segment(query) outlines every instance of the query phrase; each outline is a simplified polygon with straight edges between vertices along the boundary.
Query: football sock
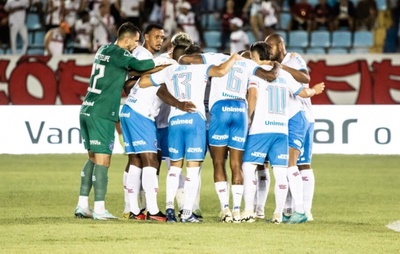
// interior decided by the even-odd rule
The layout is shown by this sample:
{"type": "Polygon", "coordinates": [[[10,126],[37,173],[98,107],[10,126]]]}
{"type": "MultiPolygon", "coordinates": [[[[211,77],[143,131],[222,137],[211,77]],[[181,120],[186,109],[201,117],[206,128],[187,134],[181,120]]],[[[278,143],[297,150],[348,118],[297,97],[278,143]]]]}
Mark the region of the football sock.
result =
{"type": "Polygon", "coordinates": [[[200,166],[199,173],[199,181],[197,193],[195,201],[193,207],[193,211],[200,210],[200,197],[201,191],[200,193],[201,185],[201,179],[200,175],[201,171],[201,167],[200,166]]]}
{"type": "Polygon", "coordinates": [[[142,183],[143,187],[146,197],[146,207],[149,213],[153,215],[154,215],[158,213],[160,211],[158,207],[157,200],[158,184],[157,173],[157,169],[153,167],[144,167],[142,173],[142,183]]]}
{"type": "Polygon", "coordinates": [[[287,215],[291,215],[292,214],[294,210],[293,207],[294,209],[294,204],[290,189],[291,188],[289,188],[285,203],[284,207],[283,212],[284,213],[287,215]]]}
{"type": "Polygon", "coordinates": [[[312,203],[314,194],[315,184],[315,179],[314,174],[312,169],[308,169],[306,170],[302,170],[300,171],[302,178],[303,182],[304,208],[307,213],[311,213],[312,203]]]}
{"type": "Polygon", "coordinates": [[[286,167],[273,167],[273,172],[275,180],[275,185],[274,189],[275,197],[275,201],[276,205],[274,213],[281,214],[283,211],[284,206],[287,195],[288,190],[287,169],[286,167]]]}
{"type": "Polygon", "coordinates": [[[78,202],[78,206],[83,209],[87,208],[89,207],[88,198],[89,200],[88,196],[79,196],[78,202]]]}
{"type": "Polygon", "coordinates": [[[254,202],[256,190],[256,181],[257,183],[256,174],[256,169],[257,165],[250,163],[246,162],[242,164],[243,173],[244,193],[244,197],[245,211],[254,211],[254,202]]]}
{"type": "Polygon", "coordinates": [[[258,212],[261,214],[263,214],[268,195],[270,184],[270,176],[269,169],[265,168],[261,170],[256,170],[257,174],[257,189],[256,194],[257,192],[256,205],[256,212],[258,212]]]}
{"type": "Polygon", "coordinates": [[[232,189],[233,205],[233,210],[236,211],[240,211],[241,203],[244,191],[244,185],[232,185],[231,191],[232,189]]]}
{"type": "Polygon", "coordinates": [[[178,188],[176,194],[176,199],[179,211],[180,210],[184,209],[183,208],[185,196],[184,198],[184,188],[185,178],[183,174],[182,173],[182,169],[181,172],[179,175],[179,183],[178,188]]]}
{"type": "Polygon", "coordinates": [[[184,189],[185,199],[184,206],[184,210],[188,211],[192,211],[195,200],[197,196],[198,189],[199,183],[199,173],[200,167],[187,167],[186,170],[187,170],[187,174],[184,189]]]}
{"type": "Polygon", "coordinates": [[[130,210],[129,200],[128,191],[126,186],[127,176],[128,178],[128,174],[125,170],[124,172],[123,177],[123,182],[124,198],[124,213],[128,213],[130,210]]]}
{"type": "Polygon", "coordinates": [[[220,202],[221,212],[224,208],[229,207],[229,197],[228,186],[228,182],[224,181],[222,182],[216,182],[214,183],[216,192],[220,202]]]}
{"type": "Polygon", "coordinates": [[[167,209],[171,208],[174,209],[174,201],[177,191],[179,184],[179,177],[181,173],[182,169],[182,168],[171,166],[169,169],[166,181],[166,207],[167,209]]]}
{"type": "Polygon", "coordinates": [[[303,191],[303,184],[301,176],[297,166],[292,166],[287,168],[287,176],[289,184],[290,191],[295,205],[295,211],[299,213],[304,213],[303,191]]]}
{"type": "Polygon", "coordinates": [[[80,192],[80,196],[89,196],[90,191],[92,187],[92,180],[93,170],[95,165],[91,160],[87,160],[81,172],[81,179],[80,192]]]}
{"type": "Polygon", "coordinates": [[[140,186],[139,197],[139,206],[140,210],[145,210],[146,208],[146,197],[145,192],[142,185],[140,186]]]}
{"type": "Polygon", "coordinates": [[[94,194],[94,202],[95,200],[94,208],[94,212],[98,213],[99,214],[103,214],[105,211],[105,198],[107,190],[108,178],[107,173],[108,175],[108,168],[104,166],[95,164],[93,172],[93,177],[92,182],[93,180],[94,194]]]}
{"type": "Polygon", "coordinates": [[[141,179],[142,169],[136,166],[130,164],[129,169],[126,185],[128,192],[129,201],[130,207],[130,211],[137,215],[140,213],[140,209],[138,203],[138,197],[140,189],[141,183],[141,179]]]}

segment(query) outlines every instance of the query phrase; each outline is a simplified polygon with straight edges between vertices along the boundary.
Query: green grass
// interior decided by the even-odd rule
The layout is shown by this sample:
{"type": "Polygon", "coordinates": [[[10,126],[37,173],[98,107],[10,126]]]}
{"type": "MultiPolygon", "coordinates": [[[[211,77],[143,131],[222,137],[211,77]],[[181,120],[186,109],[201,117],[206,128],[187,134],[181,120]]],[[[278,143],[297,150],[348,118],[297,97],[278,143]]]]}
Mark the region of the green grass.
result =
{"type": "MultiPolygon", "coordinates": [[[[271,224],[261,221],[251,224],[223,224],[218,222],[219,204],[214,187],[210,160],[207,156],[202,172],[201,207],[205,218],[203,224],[167,224],[131,221],[120,219],[116,221],[94,221],[90,219],[74,219],[73,212],[77,202],[81,168],[86,158],[83,154],[73,155],[0,155],[0,211],[2,215],[0,219],[0,253],[252,253],[400,253],[400,234],[390,230],[385,226],[390,222],[400,220],[399,156],[345,155],[314,155],[313,166],[316,179],[316,186],[313,211],[315,221],[299,225],[271,224]]],[[[111,164],[106,206],[111,213],[121,216],[123,208],[122,177],[127,158],[123,155],[114,155],[111,164]]],[[[165,182],[166,170],[163,166],[160,178],[159,206],[164,210],[165,204],[165,182]]],[[[271,216],[274,208],[273,185],[271,185],[266,212],[267,217],[271,216]]]]}

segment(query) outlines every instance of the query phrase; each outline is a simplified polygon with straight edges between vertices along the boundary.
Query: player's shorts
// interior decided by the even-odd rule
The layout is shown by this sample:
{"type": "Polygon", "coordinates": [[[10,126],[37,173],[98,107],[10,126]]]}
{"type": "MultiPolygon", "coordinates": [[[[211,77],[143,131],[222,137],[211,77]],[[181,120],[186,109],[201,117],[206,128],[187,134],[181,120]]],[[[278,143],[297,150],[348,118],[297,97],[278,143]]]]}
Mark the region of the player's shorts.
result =
{"type": "Polygon", "coordinates": [[[308,122],[305,116],[305,115],[304,111],[300,111],[288,120],[288,125],[289,147],[299,150],[303,147],[304,143],[304,140],[308,126],[308,122]]]}
{"type": "Polygon", "coordinates": [[[248,131],[248,123],[247,106],[245,100],[220,100],[215,103],[212,107],[210,114],[211,115],[209,127],[209,134],[208,134],[210,146],[227,146],[239,150],[244,150],[245,143],[248,131]]]}
{"type": "Polygon", "coordinates": [[[158,146],[158,150],[160,150],[162,154],[162,158],[164,159],[169,157],[168,146],[168,127],[164,127],[166,128],[157,128],[157,134],[158,146]]]}
{"type": "Polygon", "coordinates": [[[288,163],[288,138],[286,134],[278,133],[262,133],[260,134],[248,135],[243,158],[243,162],[248,162],[254,164],[263,165],[266,160],[267,156],[271,166],[273,167],[278,166],[283,167],[287,167],[288,163]]]}
{"type": "Polygon", "coordinates": [[[186,155],[186,161],[203,161],[205,156],[206,150],[206,122],[203,118],[199,113],[186,113],[186,114],[173,117],[169,120],[168,144],[169,156],[172,161],[182,160],[186,155]]]}
{"type": "Polygon", "coordinates": [[[308,124],[308,128],[307,128],[303,147],[300,151],[300,155],[297,162],[298,165],[307,165],[311,164],[312,156],[313,137],[314,135],[314,122],[308,124]]]}
{"type": "Polygon", "coordinates": [[[150,119],[143,116],[132,109],[128,105],[124,105],[121,110],[120,117],[121,126],[125,145],[125,152],[128,154],[153,153],[157,153],[157,146],[156,127],[155,122],[150,119]]]}
{"type": "Polygon", "coordinates": [[[94,153],[110,154],[111,156],[114,147],[115,133],[115,122],[111,120],[94,116],[88,116],[87,114],[81,113],[80,116],[80,131],[84,144],[85,149],[89,150],[94,153]]]}

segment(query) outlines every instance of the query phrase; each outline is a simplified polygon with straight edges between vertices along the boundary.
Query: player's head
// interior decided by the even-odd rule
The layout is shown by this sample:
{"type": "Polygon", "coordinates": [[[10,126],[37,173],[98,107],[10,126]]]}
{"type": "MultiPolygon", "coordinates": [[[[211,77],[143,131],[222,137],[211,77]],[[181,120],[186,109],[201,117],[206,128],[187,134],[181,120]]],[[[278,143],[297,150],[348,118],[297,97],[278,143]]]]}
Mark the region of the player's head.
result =
{"type": "Polygon", "coordinates": [[[268,60],[270,60],[270,51],[271,47],[265,42],[263,41],[259,41],[254,43],[250,46],[250,56],[252,60],[258,63],[261,61],[268,60]]]}
{"type": "Polygon", "coordinates": [[[131,52],[139,45],[140,39],[140,32],[139,28],[134,25],[130,22],[124,22],[119,28],[117,34],[118,39],[117,41],[117,45],[131,52]]]}
{"type": "Polygon", "coordinates": [[[181,56],[185,54],[185,49],[186,51],[187,46],[182,45],[178,45],[174,47],[172,54],[172,58],[177,61],[178,61],[181,56]]]}
{"type": "Polygon", "coordinates": [[[187,46],[184,53],[188,55],[194,54],[198,54],[202,53],[202,50],[200,46],[199,48],[199,46],[195,44],[190,44],[192,45],[187,46]]]}
{"type": "Polygon", "coordinates": [[[286,52],[285,43],[283,39],[279,34],[275,33],[276,34],[272,34],[266,37],[265,41],[271,48],[271,53],[270,60],[281,62],[286,54],[286,52]]]}
{"type": "Polygon", "coordinates": [[[174,47],[178,45],[182,45],[187,46],[191,45],[193,42],[189,34],[182,32],[180,32],[176,34],[171,38],[171,46],[174,47]]]}
{"type": "Polygon", "coordinates": [[[154,54],[156,52],[160,51],[164,40],[164,31],[162,26],[158,24],[149,24],[145,29],[143,33],[144,35],[144,47],[154,54]]]}

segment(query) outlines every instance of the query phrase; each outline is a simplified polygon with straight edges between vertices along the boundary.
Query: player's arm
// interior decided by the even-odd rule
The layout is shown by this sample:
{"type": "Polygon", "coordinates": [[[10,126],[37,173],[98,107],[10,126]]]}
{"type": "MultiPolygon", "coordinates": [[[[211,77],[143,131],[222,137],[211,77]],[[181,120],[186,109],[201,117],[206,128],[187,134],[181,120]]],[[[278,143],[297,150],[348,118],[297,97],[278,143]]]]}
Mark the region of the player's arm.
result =
{"type": "Polygon", "coordinates": [[[204,63],[203,56],[202,58],[201,54],[195,54],[187,55],[185,54],[180,57],[178,61],[179,64],[202,64],[204,63]]]}
{"type": "Polygon", "coordinates": [[[252,121],[252,120],[254,116],[254,113],[257,101],[258,95],[258,91],[257,86],[253,85],[251,85],[248,90],[247,94],[248,108],[248,124],[250,128],[252,121]]]}
{"type": "Polygon", "coordinates": [[[180,101],[170,94],[165,84],[161,84],[160,87],[157,92],[157,96],[167,104],[171,106],[175,107],[183,111],[190,112],[194,112],[196,108],[196,106],[190,101],[180,101]]]}
{"type": "Polygon", "coordinates": [[[279,71],[282,67],[280,63],[276,61],[274,61],[273,64],[273,68],[270,70],[269,71],[262,68],[257,68],[255,75],[261,78],[270,82],[274,80],[278,77],[279,73],[279,71]]]}
{"type": "Polygon", "coordinates": [[[161,65],[159,66],[158,66],[152,69],[142,72],[140,72],[136,70],[131,70],[127,73],[129,73],[129,76],[133,76],[137,77],[141,76],[145,74],[150,74],[160,71],[169,65],[161,65]]]}
{"type": "Polygon", "coordinates": [[[219,77],[223,76],[228,73],[231,68],[232,68],[236,61],[243,59],[241,56],[236,53],[235,53],[231,55],[229,59],[219,65],[214,65],[209,68],[208,75],[212,77],[219,77]]]}
{"type": "Polygon", "coordinates": [[[303,98],[307,98],[311,97],[315,95],[321,94],[324,90],[325,87],[324,82],[322,82],[315,85],[311,88],[303,88],[298,94],[299,96],[303,98]]]}
{"type": "Polygon", "coordinates": [[[284,65],[282,65],[282,69],[288,72],[293,76],[295,80],[301,83],[308,83],[310,82],[310,78],[309,74],[307,70],[297,70],[288,66],[284,65]]]}

